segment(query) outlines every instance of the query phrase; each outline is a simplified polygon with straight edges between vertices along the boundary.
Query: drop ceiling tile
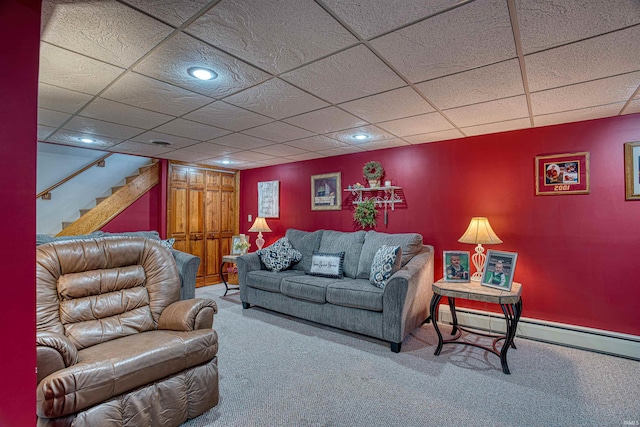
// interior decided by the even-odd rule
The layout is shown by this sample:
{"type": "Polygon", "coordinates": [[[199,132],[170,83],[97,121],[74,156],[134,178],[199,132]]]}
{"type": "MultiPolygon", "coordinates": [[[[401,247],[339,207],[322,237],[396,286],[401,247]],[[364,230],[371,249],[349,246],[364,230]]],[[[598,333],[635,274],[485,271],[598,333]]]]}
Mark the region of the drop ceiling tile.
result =
{"type": "Polygon", "coordinates": [[[241,131],[253,127],[267,123],[272,121],[272,119],[238,107],[227,103],[218,101],[201,108],[184,116],[184,118],[218,127],[235,131],[241,131]]]}
{"type": "Polygon", "coordinates": [[[328,149],[319,151],[319,153],[329,156],[338,156],[355,153],[359,153],[365,151],[363,149],[353,145],[345,145],[347,146],[336,148],[328,149]]]}
{"type": "Polygon", "coordinates": [[[42,141],[46,140],[49,136],[55,132],[57,128],[55,127],[48,126],[44,125],[38,125],[37,128],[37,135],[38,141],[42,141]]]}
{"type": "Polygon", "coordinates": [[[209,141],[213,143],[244,150],[248,150],[252,149],[266,146],[273,145],[273,142],[264,140],[244,134],[235,133],[228,135],[209,141]]]}
{"type": "Polygon", "coordinates": [[[446,109],[498,99],[523,94],[524,90],[519,63],[516,59],[495,64],[417,84],[416,88],[440,109],[446,109]]]}
{"type": "Polygon", "coordinates": [[[473,2],[396,31],[371,41],[371,45],[403,75],[414,83],[447,75],[516,57],[515,45],[506,1],[500,0],[486,0],[473,2]]]}
{"type": "Polygon", "coordinates": [[[213,99],[193,92],[134,73],[128,73],[119,80],[112,86],[104,92],[101,96],[111,100],[146,109],[176,116],[182,115],[199,108],[213,101],[213,99]]]}
{"type": "Polygon", "coordinates": [[[404,141],[399,138],[394,138],[392,139],[382,140],[358,145],[358,147],[367,151],[380,150],[378,149],[392,148],[396,147],[410,145],[404,141]]]}
{"type": "Polygon", "coordinates": [[[237,160],[231,161],[227,156],[222,156],[220,157],[214,157],[207,159],[199,161],[199,164],[213,166],[236,169],[242,169],[246,168],[257,167],[247,162],[237,160]]]}
{"type": "Polygon", "coordinates": [[[393,139],[396,137],[375,126],[371,125],[369,126],[363,126],[342,131],[326,134],[327,137],[349,144],[359,145],[385,139],[393,139]],[[358,134],[363,134],[369,137],[363,140],[358,140],[353,137],[358,134]]]}
{"type": "Polygon", "coordinates": [[[229,53],[272,73],[281,73],[357,42],[356,38],[352,35],[316,3],[311,0],[285,0],[276,2],[259,0],[229,0],[218,4],[188,27],[186,31],[209,43],[217,46],[229,53]]]}
{"type": "Polygon", "coordinates": [[[283,122],[276,121],[267,124],[243,131],[243,133],[260,138],[276,142],[284,142],[311,136],[314,134],[298,127],[296,127],[283,122]]]}
{"type": "Polygon", "coordinates": [[[532,109],[535,116],[595,106],[627,101],[637,89],[640,82],[640,72],[636,72],[614,77],[538,92],[531,94],[532,109]]]}
{"type": "Polygon", "coordinates": [[[360,0],[356,2],[346,2],[342,0],[325,0],[324,3],[332,9],[343,21],[364,38],[370,38],[398,27],[442,11],[461,2],[458,0],[432,0],[428,1],[422,0],[386,1],[372,0],[360,0]]]}
{"type": "Polygon", "coordinates": [[[106,136],[122,140],[131,138],[144,132],[144,129],[136,128],[89,118],[86,117],[76,116],[67,123],[64,128],[88,134],[106,136]]]}
{"type": "Polygon", "coordinates": [[[38,87],[38,106],[41,107],[57,111],[69,113],[75,113],[83,107],[88,102],[93,98],[91,95],[86,94],[50,85],[41,82],[38,87]]]}
{"type": "Polygon", "coordinates": [[[372,123],[374,123],[396,119],[404,117],[417,115],[435,111],[431,105],[426,101],[413,89],[409,86],[381,93],[341,104],[340,107],[372,123]]]}
{"type": "Polygon", "coordinates": [[[125,141],[111,147],[110,151],[128,154],[139,155],[153,157],[157,156],[161,154],[167,153],[175,150],[175,147],[169,146],[165,147],[149,144],[140,143],[131,141],[125,141]]]}
{"type": "Polygon", "coordinates": [[[246,164],[251,165],[253,166],[251,167],[261,167],[291,163],[296,162],[296,160],[287,158],[271,158],[273,159],[259,161],[248,163],[246,164]]]}
{"type": "Polygon", "coordinates": [[[124,0],[125,2],[138,8],[157,18],[177,27],[181,25],[185,22],[205,6],[211,0],[193,0],[185,1],[163,0],[150,2],[149,0],[124,0]]]}
{"type": "Polygon", "coordinates": [[[198,162],[212,157],[211,155],[207,154],[192,152],[185,150],[179,150],[181,149],[158,155],[158,157],[163,158],[180,161],[187,162],[198,162]]]}
{"type": "Polygon", "coordinates": [[[381,123],[377,123],[377,126],[397,136],[401,137],[419,134],[429,133],[454,128],[440,113],[430,113],[381,123]]]}
{"type": "Polygon", "coordinates": [[[243,151],[239,152],[233,154],[233,155],[229,156],[230,159],[235,159],[243,161],[266,161],[271,160],[275,157],[267,154],[250,151],[243,151]]]}
{"type": "Polygon", "coordinates": [[[204,142],[192,145],[185,149],[185,150],[208,154],[212,156],[222,156],[234,153],[243,150],[236,148],[230,147],[208,142],[204,142]]]}
{"type": "Polygon", "coordinates": [[[634,99],[627,107],[622,113],[623,115],[636,113],[640,113],[640,99],[634,99]]]}
{"type": "Polygon", "coordinates": [[[339,103],[407,85],[402,79],[364,45],[359,45],[344,51],[333,55],[310,64],[281,76],[285,80],[314,94],[333,103],[339,103]]]}
{"type": "Polygon", "coordinates": [[[93,95],[97,95],[117,77],[122,74],[125,70],[55,46],[45,43],[41,43],[40,53],[39,76],[39,82],[93,95]]]}
{"type": "Polygon", "coordinates": [[[136,107],[102,98],[96,98],[87,105],[78,115],[112,122],[129,126],[148,128],[153,128],[174,118],[173,116],[168,115],[136,107]]]}
{"type": "Polygon", "coordinates": [[[176,149],[191,146],[201,141],[198,141],[193,139],[181,137],[155,131],[148,131],[130,139],[131,141],[143,143],[152,144],[152,141],[162,141],[169,142],[171,147],[175,150],[176,149]]]}
{"type": "Polygon", "coordinates": [[[511,120],[495,123],[486,124],[475,126],[467,127],[460,129],[468,136],[481,135],[515,130],[529,128],[531,127],[531,122],[528,117],[519,119],[511,120]]]}
{"type": "Polygon", "coordinates": [[[320,135],[311,137],[289,142],[285,144],[291,146],[298,148],[309,151],[318,151],[331,149],[336,148],[344,147],[348,144],[320,135]]]}
{"type": "Polygon", "coordinates": [[[161,46],[134,68],[134,71],[212,98],[220,98],[234,93],[270,78],[271,76],[209,45],[180,32],[161,46]],[[211,69],[217,73],[218,77],[212,80],[204,81],[192,77],[187,71],[191,67],[202,67],[211,69]]]}
{"type": "Polygon", "coordinates": [[[463,138],[463,134],[459,130],[455,129],[450,129],[452,130],[441,131],[430,133],[405,137],[403,139],[411,144],[418,144],[434,142],[459,138],[463,138]]]}
{"type": "Polygon", "coordinates": [[[71,115],[66,113],[56,111],[43,108],[38,108],[38,124],[47,126],[55,128],[59,127],[63,123],[71,117],[71,115]]]}
{"type": "Polygon", "coordinates": [[[283,144],[276,144],[274,145],[258,148],[251,150],[260,153],[267,154],[278,157],[289,157],[305,153],[309,153],[307,151],[287,145],[283,144]]]}
{"type": "Polygon", "coordinates": [[[516,0],[516,7],[523,49],[525,54],[550,48],[623,28],[640,23],[640,11],[637,0],[612,0],[604,1],[592,0],[588,1],[560,0],[551,1],[545,0],[516,0]]]}
{"type": "Polygon", "coordinates": [[[537,116],[534,117],[535,127],[573,122],[596,119],[606,117],[616,116],[622,109],[626,103],[617,103],[615,104],[611,104],[568,111],[537,116]]]}
{"type": "Polygon", "coordinates": [[[307,152],[305,153],[298,154],[294,155],[288,156],[286,157],[294,161],[303,161],[327,157],[326,155],[318,153],[307,152]]]}
{"type": "Polygon", "coordinates": [[[445,110],[444,114],[448,116],[458,127],[466,127],[528,117],[529,115],[527,104],[526,97],[523,95],[498,100],[445,110]]]}
{"type": "Polygon", "coordinates": [[[50,0],[43,2],[42,10],[43,22],[42,40],[109,63],[123,67],[129,67],[172,32],[172,28],[140,12],[114,0],[85,0],[80,4],[66,0],[50,0]]]}
{"type": "Polygon", "coordinates": [[[327,103],[279,79],[273,79],[226,98],[225,101],[232,104],[278,120],[328,106],[327,103]]]}
{"type": "Polygon", "coordinates": [[[535,92],[541,90],[573,84],[639,70],[638,60],[640,56],[640,24],[638,26],[608,34],[587,40],[526,56],[525,61],[530,90],[535,92]]]}
{"type": "Polygon", "coordinates": [[[203,141],[223,136],[228,134],[231,132],[226,130],[185,119],[178,118],[153,129],[164,133],[203,141]]]}
{"type": "Polygon", "coordinates": [[[97,149],[105,149],[122,142],[122,139],[112,138],[104,136],[98,136],[91,134],[78,132],[76,131],[64,129],[60,129],[46,139],[48,142],[52,142],[84,148],[97,149]],[[88,138],[96,140],[92,143],[85,143],[80,141],[80,138],[88,138]]]}
{"type": "Polygon", "coordinates": [[[337,131],[367,124],[368,123],[336,107],[331,107],[325,108],[296,116],[283,120],[286,122],[303,128],[316,133],[324,133],[337,131]]]}

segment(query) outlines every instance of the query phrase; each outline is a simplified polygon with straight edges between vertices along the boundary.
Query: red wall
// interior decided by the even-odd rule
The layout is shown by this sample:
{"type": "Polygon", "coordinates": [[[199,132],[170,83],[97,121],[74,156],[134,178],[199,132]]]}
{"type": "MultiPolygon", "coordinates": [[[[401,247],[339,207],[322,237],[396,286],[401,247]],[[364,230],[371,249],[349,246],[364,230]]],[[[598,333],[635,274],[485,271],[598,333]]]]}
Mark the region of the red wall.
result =
{"type": "Polygon", "coordinates": [[[0,226],[5,244],[0,245],[0,257],[2,268],[3,303],[0,312],[0,334],[3,342],[0,354],[0,426],[24,426],[33,425],[35,421],[35,312],[35,225],[36,221],[35,200],[36,187],[37,89],[40,25],[40,1],[30,1],[2,0],[0,4],[0,39],[4,45],[0,49],[0,77],[3,82],[0,86],[0,175],[4,177],[0,190],[0,196],[3,206],[0,210],[0,226]]]}
{"type": "Polygon", "coordinates": [[[119,232],[136,231],[160,230],[160,201],[161,197],[159,184],[152,188],[145,194],[130,206],[104,226],[102,227],[102,231],[115,233],[119,232]]]}
{"type": "MultiPolygon", "coordinates": [[[[288,227],[306,230],[327,229],[354,231],[351,206],[345,202],[348,195],[343,192],[343,209],[339,211],[310,211],[310,175],[341,171],[343,188],[358,181],[363,183],[362,166],[370,160],[379,160],[385,169],[385,178],[402,187],[406,203],[389,212],[388,228],[379,219],[377,230],[388,232],[418,232],[424,236],[424,242],[434,246],[436,251],[436,279],[442,276],[442,250],[469,250],[472,254],[474,246],[458,243],[472,216],[486,216],[503,243],[485,248],[518,252],[515,280],[523,283],[523,316],[545,320],[640,335],[640,264],[637,260],[640,246],[640,201],[625,201],[623,142],[640,141],[640,114],[502,133],[287,164],[241,172],[241,232],[246,233],[251,224],[247,220],[247,215],[257,216],[257,181],[280,180],[280,218],[267,220],[274,233],[265,233],[267,245],[282,236],[288,227]],[[590,151],[591,192],[587,195],[535,196],[535,155],[590,151]]],[[[477,304],[474,308],[493,310],[489,304],[477,304]]],[[[249,233],[253,242],[256,233],[249,233]]]]}

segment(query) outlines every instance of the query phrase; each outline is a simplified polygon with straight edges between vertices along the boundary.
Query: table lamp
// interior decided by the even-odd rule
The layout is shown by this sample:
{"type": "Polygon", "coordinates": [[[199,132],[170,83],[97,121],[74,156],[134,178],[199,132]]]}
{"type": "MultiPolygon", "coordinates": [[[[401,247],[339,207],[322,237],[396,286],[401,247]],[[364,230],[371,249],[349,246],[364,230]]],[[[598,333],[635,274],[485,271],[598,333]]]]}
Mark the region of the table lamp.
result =
{"type": "Polygon", "coordinates": [[[252,226],[248,231],[251,232],[258,232],[258,237],[257,235],[256,243],[258,250],[262,249],[265,242],[262,235],[262,232],[271,232],[271,230],[266,222],[265,218],[261,217],[256,217],[254,224],[252,226]]]}
{"type": "Polygon", "coordinates": [[[458,240],[460,243],[477,244],[475,251],[476,253],[472,255],[472,261],[477,271],[471,276],[471,280],[480,281],[481,279],[486,258],[482,244],[498,244],[503,242],[495,233],[492,229],[487,218],[485,217],[473,217],[466,231],[458,240]]]}

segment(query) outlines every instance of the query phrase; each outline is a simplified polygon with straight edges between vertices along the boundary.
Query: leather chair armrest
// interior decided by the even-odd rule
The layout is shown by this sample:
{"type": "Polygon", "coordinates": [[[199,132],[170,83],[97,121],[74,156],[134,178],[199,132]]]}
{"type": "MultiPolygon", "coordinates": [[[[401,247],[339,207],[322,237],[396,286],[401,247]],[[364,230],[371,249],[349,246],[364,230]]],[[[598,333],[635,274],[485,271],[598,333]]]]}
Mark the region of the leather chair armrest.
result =
{"type": "Polygon", "coordinates": [[[44,378],[52,373],[77,363],[78,359],[78,353],[76,348],[69,338],[64,335],[52,332],[42,331],[37,331],[36,335],[37,357],[37,379],[38,383],[44,378]]]}
{"type": "Polygon", "coordinates": [[[191,331],[199,329],[208,329],[212,328],[214,315],[218,310],[216,303],[210,299],[192,299],[190,300],[184,300],[173,303],[163,310],[158,321],[158,329],[181,331],[191,331]]]}
{"type": "Polygon", "coordinates": [[[187,253],[172,249],[172,253],[176,262],[178,269],[181,283],[180,300],[186,300],[195,298],[196,279],[199,266],[201,261],[199,257],[187,253]]]}

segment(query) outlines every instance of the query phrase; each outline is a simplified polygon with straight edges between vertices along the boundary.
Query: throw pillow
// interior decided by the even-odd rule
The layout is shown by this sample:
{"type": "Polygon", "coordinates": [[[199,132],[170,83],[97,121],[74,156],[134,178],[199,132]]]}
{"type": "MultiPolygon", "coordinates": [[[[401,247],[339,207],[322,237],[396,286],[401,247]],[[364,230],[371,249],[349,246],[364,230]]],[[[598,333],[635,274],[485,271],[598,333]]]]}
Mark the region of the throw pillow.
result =
{"type": "Polygon", "coordinates": [[[382,245],[377,251],[372,262],[370,274],[370,283],[375,286],[384,289],[389,278],[399,269],[401,260],[401,248],[398,246],[392,246],[382,245]]]}
{"type": "Polygon", "coordinates": [[[169,239],[160,241],[161,245],[162,245],[168,249],[172,249],[175,242],[175,238],[171,238],[169,239]]]}
{"type": "Polygon", "coordinates": [[[309,275],[333,278],[343,278],[343,267],[345,252],[335,253],[322,253],[314,251],[312,257],[311,265],[309,275]]]}
{"type": "Polygon", "coordinates": [[[302,259],[302,255],[298,250],[294,249],[287,238],[283,237],[268,247],[261,249],[256,252],[262,262],[267,268],[273,272],[279,272],[289,267],[291,263],[300,261],[302,259]]]}

